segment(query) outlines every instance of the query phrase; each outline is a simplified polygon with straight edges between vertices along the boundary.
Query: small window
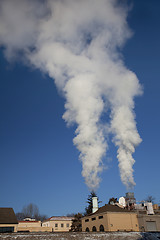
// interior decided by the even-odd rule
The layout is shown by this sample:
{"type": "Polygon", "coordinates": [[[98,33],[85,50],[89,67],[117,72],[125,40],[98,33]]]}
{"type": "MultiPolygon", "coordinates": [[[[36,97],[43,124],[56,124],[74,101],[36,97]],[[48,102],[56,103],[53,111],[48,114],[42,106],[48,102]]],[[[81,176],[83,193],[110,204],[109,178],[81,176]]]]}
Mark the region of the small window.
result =
{"type": "Polygon", "coordinates": [[[85,222],[89,222],[89,219],[85,219],[85,222]]]}
{"type": "Polygon", "coordinates": [[[100,229],[99,227],[100,232],[104,232],[104,226],[102,225],[100,225],[100,229]]]}
{"type": "Polygon", "coordinates": [[[94,226],[93,225],[92,231],[95,232],[97,231],[96,227],[94,226]]]}
{"type": "Polygon", "coordinates": [[[104,216],[99,216],[99,219],[102,219],[103,217],[104,216]]]}
{"type": "Polygon", "coordinates": [[[69,224],[67,222],[66,227],[69,228],[69,224]]]}
{"type": "Polygon", "coordinates": [[[59,224],[55,223],[55,227],[58,227],[58,225],[59,224]]]}
{"type": "Polygon", "coordinates": [[[96,220],[95,216],[93,219],[92,217],[92,221],[96,220]]]}
{"type": "Polygon", "coordinates": [[[61,225],[62,229],[64,226],[63,222],[61,225]]]}

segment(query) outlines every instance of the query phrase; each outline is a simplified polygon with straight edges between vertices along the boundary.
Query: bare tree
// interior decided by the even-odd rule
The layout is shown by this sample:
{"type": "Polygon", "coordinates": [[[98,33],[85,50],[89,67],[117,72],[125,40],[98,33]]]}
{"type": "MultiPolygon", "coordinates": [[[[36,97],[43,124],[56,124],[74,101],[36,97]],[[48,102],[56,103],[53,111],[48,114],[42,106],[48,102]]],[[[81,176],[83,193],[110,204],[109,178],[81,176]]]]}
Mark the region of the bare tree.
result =
{"type": "Polygon", "coordinates": [[[75,213],[70,213],[65,216],[69,217],[74,217],[75,215],[75,213]]]}
{"type": "Polygon", "coordinates": [[[148,196],[145,200],[145,201],[150,202],[153,204],[154,204],[155,197],[151,196],[152,195],[148,195],[148,196]]]}
{"type": "Polygon", "coordinates": [[[46,215],[41,215],[41,213],[37,219],[38,220],[42,221],[42,222],[48,218],[48,216],[46,215]]]}
{"type": "Polygon", "coordinates": [[[26,218],[31,218],[36,220],[39,221],[39,220],[42,221],[46,220],[48,217],[47,215],[43,215],[39,213],[39,209],[36,204],[31,203],[23,207],[22,212],[20,212],[16,213],[17,220],[20,221],[26,218]]]}
{"type": "Polygon", "coordinates": [[[111,199],[110,197],[108,204],[114,205],[114,204],[118,202],[117,198],[112,197],[111,199]]]}
{"type": "Polygon", "coordinates": [[[22,212],[24,214],[25,218],[28,217],[29,218],[33,218],[37,219],[37,218],[39,215],[39,210],[37,206],[38,205],[36,205],[32,203],[28,204],[28,205],[23,207],[22,212]]]}
{"type": "Polygon", "coordinates": [[[17,214],[16,212],[16,217],[18,221],[22,221],[25,217],[23,213],[22,212],[18,212],[17,214]]]}

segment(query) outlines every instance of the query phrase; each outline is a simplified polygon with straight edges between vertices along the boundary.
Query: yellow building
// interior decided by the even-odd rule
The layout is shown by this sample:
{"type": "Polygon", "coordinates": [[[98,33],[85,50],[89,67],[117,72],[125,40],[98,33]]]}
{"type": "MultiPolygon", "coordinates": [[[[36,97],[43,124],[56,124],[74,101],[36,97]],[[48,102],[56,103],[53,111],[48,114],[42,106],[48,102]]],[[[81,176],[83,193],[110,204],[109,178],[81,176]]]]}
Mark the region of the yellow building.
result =
{"type": "Polygon", "coordinates": [[[18,222],[14,212],[12,208],[0,208],[0,233],[9,232],[16,232],[17,230],[17,228],[18,222]]]}
{"type": "Polygon", "coordinates": [[[23,220],[25,221],[20,221],[18,222],[17,231],[24,231],[33,232],[46,231],[50,231],[53,229],[49,228],[42,228],[41,223],[41,221],[29,220],[23,220]]]}
{"type": "Polygon", "coordinates": [[[53,232],[67,232],[71,229],[72,221],[73,218],[72,217],[60,216],[54,216],[46,220],[42,223],[42,227],[51,227],[53,232]]]}
{"type": "Polygon", "coordinates": [[[115,205],[111,205],[107,204],[106,205],[98,209],[96,212],[82,218],[82,231],[92,231],[90,232],[97,231],[124,231],[139,231],[139,226],[138,222],[137,213],[126,210],[115,205]]]}

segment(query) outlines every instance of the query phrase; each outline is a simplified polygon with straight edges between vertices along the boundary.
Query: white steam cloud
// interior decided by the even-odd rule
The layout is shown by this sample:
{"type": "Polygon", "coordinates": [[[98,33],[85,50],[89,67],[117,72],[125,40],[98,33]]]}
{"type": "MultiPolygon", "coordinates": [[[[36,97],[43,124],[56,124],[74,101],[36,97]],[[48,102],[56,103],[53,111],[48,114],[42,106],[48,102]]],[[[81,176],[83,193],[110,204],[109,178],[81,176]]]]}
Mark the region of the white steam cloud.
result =
{"type": "Polygon", "coordinates": [[[76,123],[77,127],[73,141],[80,152],[80,158],[83,168],[82,173],[86,183],[90,189],[94,189],[99,186],[100,179],[99,175],[103,168],[102,160],[106,153],[107,147],[107,139],[109,134],[113,135],[113,140],[118,149],[118,156],[121,180],[127,187],[131,187],[135,185],[133,177],[133,165],[135,161],[132,157],[136,146],[142,141],[137,131],[134,112],[134,97],[141,94],[141,87],[135,74],[126,68],[123,63],[119,50],[132,34],[127,25],[126,19],[128,11],[127,6],[119,5],[117,0],[36,0],[0,0],[0,45],[4,47],[5,55],[9,60],[19,56],[23,55],[28,62],[47,74],[54,79],[55,83],[66,98],[65,111],[63,118],[69,126],[76,123]],[[102,114],[106,113],[110,114],[110,121],[102,119],[102,114]]]}

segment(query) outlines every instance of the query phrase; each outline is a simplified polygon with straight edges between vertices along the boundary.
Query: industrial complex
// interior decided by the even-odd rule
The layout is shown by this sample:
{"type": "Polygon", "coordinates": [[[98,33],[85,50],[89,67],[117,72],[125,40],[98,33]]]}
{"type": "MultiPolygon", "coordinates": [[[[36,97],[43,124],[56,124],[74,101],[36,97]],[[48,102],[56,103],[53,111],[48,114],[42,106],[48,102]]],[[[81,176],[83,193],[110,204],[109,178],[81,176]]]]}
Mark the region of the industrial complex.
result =
{"type": "Polygon", "coordinates": [[[106,204],[102,207],[98,209],[98,204],[97,197],[93,197],[93,210],[91,214],[82,218],[82,231],[104,231],[108,232],[119,231],[152,232],[156,231],[160,231],[160,210],[158,205],[153,205],[149,202],[145,202],[137,203],[133,193],[126,193],[126,197],[121,197],[118,202],[114,203],[106,204]]]}
{"type": "MultiPolygon", "coordinates": [[[[151,202],[145,202],[145,201],[137,203],[133,193],[128,192],[125,197],[119,198],[119,201],[114,202],[114,201],[99,208],[98,205],[98,201],[97,197],[92,197],[92,213],[81,218],[82,232],[114,232],[118,231],[123,232],[160,232],[160,207],[156,204],[153,205],[151,202]]],[[[70,232],[73,220],[73,217],[59,216],[53,216],[48,219],[41,222],[34,219],[27,218],[22,221],[17,221],[16,216],[12,208],[0,208],[0,233],[7,232],[70,232]]]]}

